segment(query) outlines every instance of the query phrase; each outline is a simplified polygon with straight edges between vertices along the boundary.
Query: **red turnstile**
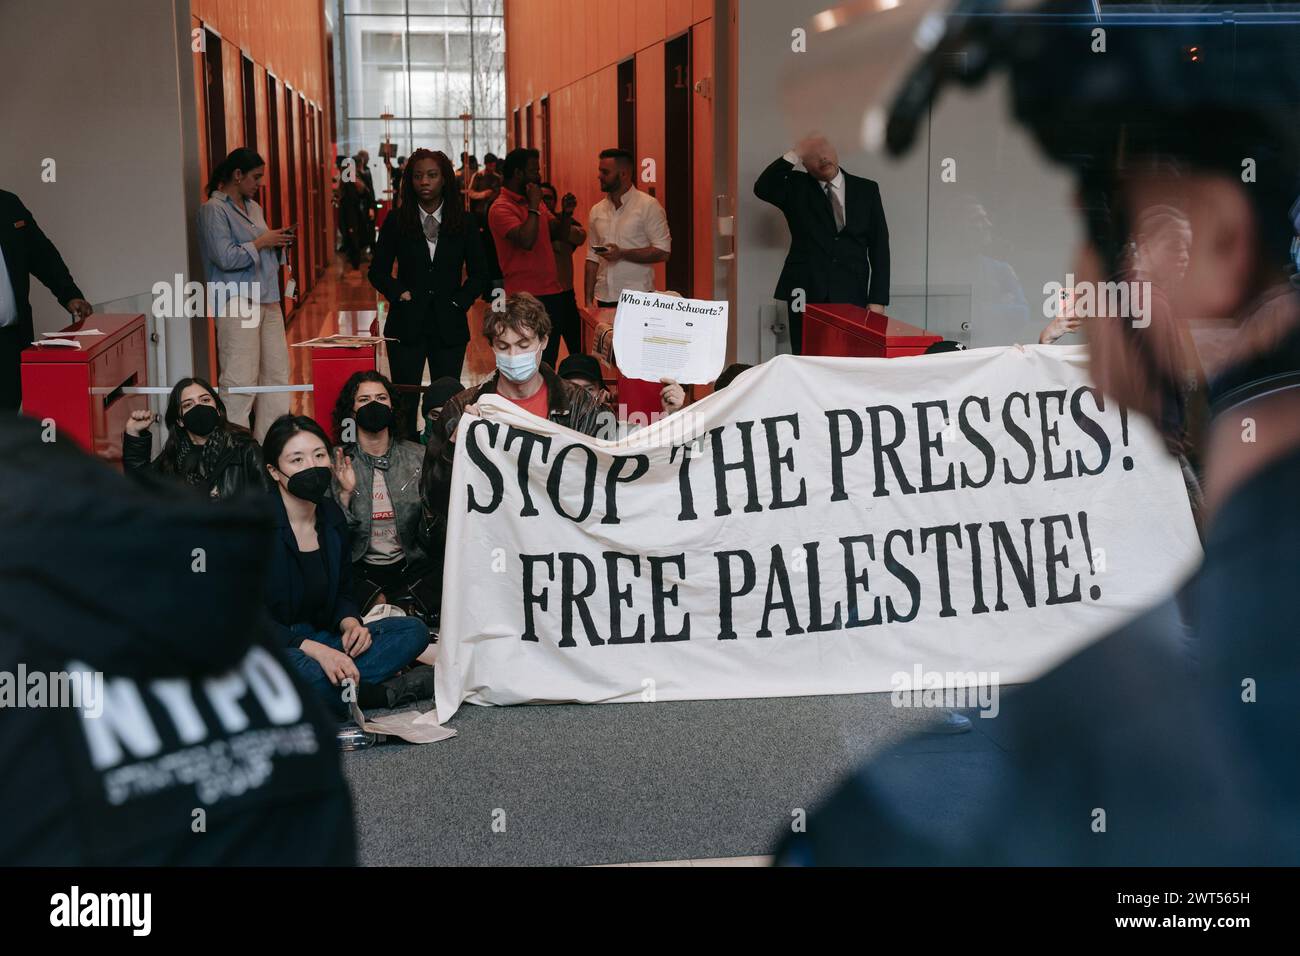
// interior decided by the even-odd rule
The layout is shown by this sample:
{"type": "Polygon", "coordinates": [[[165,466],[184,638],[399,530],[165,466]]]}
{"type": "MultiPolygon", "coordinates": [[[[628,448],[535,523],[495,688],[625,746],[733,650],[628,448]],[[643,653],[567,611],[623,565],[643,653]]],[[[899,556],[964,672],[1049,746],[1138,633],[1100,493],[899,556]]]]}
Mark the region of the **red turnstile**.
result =
{"type": "MultiPolygon", "coordinates": [[[[375,345],[349,347],[310,347],[312,395],[312,418],[333,438],[333,409],[347,381],[355,372],[376,370],[377,366],[375,345]]],[[[337,335],[371,335],[378,330],[377,312],[373,311],[339,312],[337,335]]]]}
{"type": "Polygon", "coordinates": [[[929,346],[943,340],[941,336],[864,308],[845,304],[810,304],[806,306],[803,322],[803,355],[889,358],[923,354],[929,346]]]}
{"type": "Polygon", "coordinates": [[[20,356],[24,414],[39,420],[53,419],[59,437],[68,436],[90,454],[109,461],[121,462],[122,436],[131,411],[149,409],[146,395],[123,395],[121,389],[148,385],[147,327],[144,314],[122,315],[95,314],[62,330],[63,334],[97,329],[102,335],[67,337],[76,339],[80,347],[30,346],[20,356]]]}

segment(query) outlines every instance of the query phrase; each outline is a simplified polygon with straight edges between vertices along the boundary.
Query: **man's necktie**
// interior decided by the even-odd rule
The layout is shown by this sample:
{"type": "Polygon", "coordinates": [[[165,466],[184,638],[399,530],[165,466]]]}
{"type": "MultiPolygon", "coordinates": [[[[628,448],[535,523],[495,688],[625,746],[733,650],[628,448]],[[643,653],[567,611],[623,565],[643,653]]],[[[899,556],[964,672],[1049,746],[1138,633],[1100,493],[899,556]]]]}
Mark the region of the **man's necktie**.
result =
{"type": "Polygon", "coordinates": [[[436,242],[439,232],[439,223],[436,217],[432,215],[427,215],[423,221],[423,228],[426,239],[431,242],[436,242]]]}
{"type": "Polygon", "coordinates": [[[845,223],[843,208],[833,188],[831,183],[827,182],[824,186],[825,191],[830,203],[836,225],[836,231],[842,231],[845,223]]]}

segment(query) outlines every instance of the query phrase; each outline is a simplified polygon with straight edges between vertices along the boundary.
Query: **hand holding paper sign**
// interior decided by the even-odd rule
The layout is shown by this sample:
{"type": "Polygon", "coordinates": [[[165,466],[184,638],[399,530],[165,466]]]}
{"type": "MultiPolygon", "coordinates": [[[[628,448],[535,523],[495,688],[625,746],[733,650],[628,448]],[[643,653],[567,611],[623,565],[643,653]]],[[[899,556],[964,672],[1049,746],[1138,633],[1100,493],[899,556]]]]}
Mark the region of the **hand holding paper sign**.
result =
{"type": "Polygon", "coordinates": [[[661,391],[661,406],[663,414],[671,414],[681,409],[685,403],[685,391],[682,386],[672,379],[665,377],[659,380],[665,386],[661,391]]]}

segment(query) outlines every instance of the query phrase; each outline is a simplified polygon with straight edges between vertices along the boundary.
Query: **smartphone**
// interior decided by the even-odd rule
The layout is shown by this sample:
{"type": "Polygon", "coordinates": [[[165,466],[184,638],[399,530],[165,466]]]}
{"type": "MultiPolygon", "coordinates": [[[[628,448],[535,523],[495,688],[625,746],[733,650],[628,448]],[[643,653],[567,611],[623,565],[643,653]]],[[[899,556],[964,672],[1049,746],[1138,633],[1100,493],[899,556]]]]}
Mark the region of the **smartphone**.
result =
{"type": "Polygon", "coordinates": [[[599,254],[606,253],[610,247],[604,245],[593,245],[591,250],[599,254]]]}

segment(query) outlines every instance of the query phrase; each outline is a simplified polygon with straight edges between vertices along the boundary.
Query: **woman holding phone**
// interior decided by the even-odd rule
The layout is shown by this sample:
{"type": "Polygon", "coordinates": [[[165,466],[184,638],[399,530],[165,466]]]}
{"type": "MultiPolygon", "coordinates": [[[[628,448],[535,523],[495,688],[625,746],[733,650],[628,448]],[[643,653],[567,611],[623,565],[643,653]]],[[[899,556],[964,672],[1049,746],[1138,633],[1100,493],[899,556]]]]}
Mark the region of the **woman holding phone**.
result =
{"type": "MultiPolygon", "coordinates": [[[[403,171],[397,213],[386,218],[379,234],[369,272],[370,283],[389,301],[390,309],[384,333],[397,341],[389,343],[389,361],[394,383],[420,386],[426,361],[432,381],[444,376],[460,379],[470,335],[466,314],[469,307],[487,288],[489,278],[478,226],[473,215],[464,210],[459,181],[446,154],[418,148],[408,159],[403,171]]],[[[416,400],[404,393],[398,415],[399,437],[413,439],[418,435],[415,426],[416,400]]]]}
{"type": "MultiPolygon", "coordinates": [[[[265,163],[255,151],[238,147],[213,169],[206,191],[209,199],[199,210],[200,241],[206,269],[208,309],[216,323],[220,386],[224,388],[289,384],[289,362],[279,284],[279,269],[284,248],[295,242],[294,227],[268,229],[261,207],[253,199],[265,178],[265,163]]],[[[249,428],[260,443],[273,420],[290,411],[289,392],[225,395],[230,422],[249,428]]]]}

